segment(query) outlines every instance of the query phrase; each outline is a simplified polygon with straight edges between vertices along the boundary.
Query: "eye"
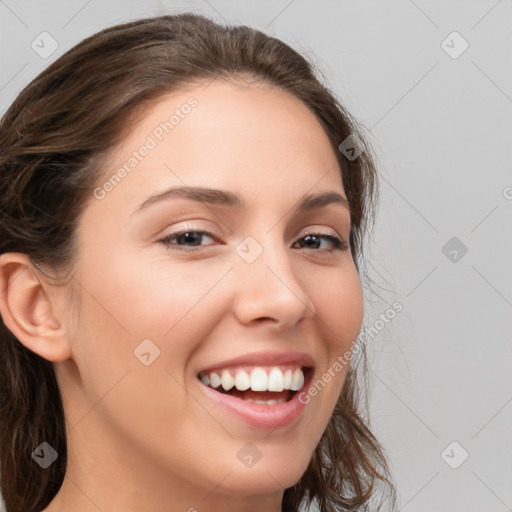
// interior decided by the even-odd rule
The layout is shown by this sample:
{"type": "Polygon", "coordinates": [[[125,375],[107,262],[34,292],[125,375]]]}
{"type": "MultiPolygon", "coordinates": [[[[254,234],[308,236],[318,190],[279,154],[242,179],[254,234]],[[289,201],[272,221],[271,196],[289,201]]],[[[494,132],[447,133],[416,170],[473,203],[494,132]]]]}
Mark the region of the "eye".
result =
{"type": "Polygon", "coordinates": [[[169,247],[176,248],[179,250],[191,250],[183,248],[187,247],[198,247],[202,245],[200,242],[202,237],[206,236],[213,239],[213,233],[205,230],[195,230],[188,229],[169,234],[169,235],[158,241],[169,247]]]}
{"type": "MultiPolygon", "coordinates": [[[[214,240],[214,235],[211,231],[203,230],[186,229],[168,235],[158,241],[169,248],[192,251],[199,247],[206,245],[200,242],[206,237],[214,240]]],[[[299,244],[300,248],[319,250],[325,250],[329,252],[342,251],[349,247],[346,241],[334,235],[319,233],[309,233],[297,241],[294,245],[299,244]],[[321,247],[323,241],[328,243],[332,248],[321,247]]]]}
{"type": "Polygon", "coordinates": [[[319,244],[323,241],[327,241],[331,245],[331,249],[323,249],[329,251],[327,252],[342,251],[349,247],[346,241],[336,236],[330,234],[314,233],[309,233],[302,238],[296,242],[307,248],[312,249],[318,249],[319,244]]]}

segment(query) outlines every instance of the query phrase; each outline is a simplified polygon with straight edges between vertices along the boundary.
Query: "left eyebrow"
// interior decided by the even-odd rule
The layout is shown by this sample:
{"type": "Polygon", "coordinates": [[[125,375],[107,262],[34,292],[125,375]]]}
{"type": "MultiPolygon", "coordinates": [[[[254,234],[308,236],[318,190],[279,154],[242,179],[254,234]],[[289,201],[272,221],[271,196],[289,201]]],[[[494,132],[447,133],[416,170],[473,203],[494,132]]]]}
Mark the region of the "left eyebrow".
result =
{"type": "MultiPolygon", "coordinates": [[[[199,202],[236,208],[246,208],[246,204],[242,197],[235,193],[230,191],[205,187],[199,187],[182,186],[178,187],[173,187],[150,197],[143,202],[132,214],[132,215],[156,203],[176,197],[180,197],[199,202]]],[[[350,206],[347,199],[335,191],[326,191],[318,194],[314,194],[304,195],[295,209],[298,213],[326,206],[330,204],[338,204],[342,206],[350,212],[350,206]]]]}

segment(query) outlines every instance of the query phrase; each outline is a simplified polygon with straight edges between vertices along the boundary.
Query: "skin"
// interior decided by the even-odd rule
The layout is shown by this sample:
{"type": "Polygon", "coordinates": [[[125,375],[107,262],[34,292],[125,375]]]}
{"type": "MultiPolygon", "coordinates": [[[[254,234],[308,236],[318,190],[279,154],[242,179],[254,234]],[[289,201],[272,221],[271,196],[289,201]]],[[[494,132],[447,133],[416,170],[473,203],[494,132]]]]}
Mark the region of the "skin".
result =
{"type": "Polygon", "coordinates": [[[271,431],[256,429],[219,411],[201,391],[197,373],[206,366],[248,353],[264,351],[296,351],[309,353],[315,361],[316,379],[331,366],[338,356],[350,349],[362,326],[363,306],[360,280],[349,248],[337,252],[328,240],[301,246],[307,233],[331,234],[349,241],[350,212],[338,203],[297,215],[293,209],[303,195],[333,190],[345,197],[335,153],[319,122],[307,107],[287,92],[255,84],[243,86],[221,80],[169,94],[153,105],[116,150],[105,175],[107,180],[138,149],[161,121],[193,95],[199,103],[104,199],[90,198],[78,225],[78,251],[72,279],[65,287],[54,286],[32,267],[24,255],[8,253],[0,258],[2,287],[6,289],[0,308],[7,325],[27,347],[54,362],[65,408],[69,451],[68,470],[62,488],[45,512],[193,511],[210,512],[221,510],[259,512],[280,511],[284,488],[294,485],[305,471],[315,447],[328,422],[346,376],[346,366],[308,403],[300,419],[287,427],[271,431]],[[132,214],[147,197],[171,187],[185,185],[217,187],[238,193],[247,202],[247,208],[207,205],[184,198],[172,198],[132,214]],[[213,231],[214,237],[200,236],[201,246],[167,246],[158,240],[182,229],[213,231]],[[254,238],[264,251],[253,263],[247,263],[234,250],[248,235],[254,238]],[[160,356],[146,367],[133,354],[137,346],[148,337],[160,349],[160,356]],[[243,466],[236,454],[247,442],[254,443],[262,457],[251,469],[243,466]],[[71,309],[67,292],[75,290],[76,306],[71,309]]]}

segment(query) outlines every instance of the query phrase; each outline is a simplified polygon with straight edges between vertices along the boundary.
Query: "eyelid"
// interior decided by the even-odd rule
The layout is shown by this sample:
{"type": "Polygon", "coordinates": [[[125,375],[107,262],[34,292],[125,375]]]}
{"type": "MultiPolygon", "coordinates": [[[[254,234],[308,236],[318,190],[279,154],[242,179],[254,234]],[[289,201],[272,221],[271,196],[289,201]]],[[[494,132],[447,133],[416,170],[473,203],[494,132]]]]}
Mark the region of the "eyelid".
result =
{"type": "Polygon", "coordinates": [[[301,236],[305,236],[309,234],[319,234],[319,233],[327,235],[333,234],[331,235],[341,238],[343,238],[335,229],[331,228],[311,227],[307,227],[305,232],[301,236]]]}
{"type": "MultiPolygon", "coordinates": [[[[304,227],[305,231],[301,234],[301,238],[308,235],[315,235],[319,234],[326,235],[331,235],[339,238],[345,241],[348,241],[348,239],[337,232],[334,228],[318,227],[313,227],[318,225],[312,225],[305,228],[304,227]]],[[[185,224],[183,227],[169,233],[161,238],[167,238],[172,235],[176,236],[185,232],[191,231],[198,232],[203,232],[209,235],[213,238],[220,238],[215,234],[214,230],[210,230],[209,228],[205,228],[190,224],[185,224]]],[[[349,234],[350,235],[350,229],[349,234]]]]}

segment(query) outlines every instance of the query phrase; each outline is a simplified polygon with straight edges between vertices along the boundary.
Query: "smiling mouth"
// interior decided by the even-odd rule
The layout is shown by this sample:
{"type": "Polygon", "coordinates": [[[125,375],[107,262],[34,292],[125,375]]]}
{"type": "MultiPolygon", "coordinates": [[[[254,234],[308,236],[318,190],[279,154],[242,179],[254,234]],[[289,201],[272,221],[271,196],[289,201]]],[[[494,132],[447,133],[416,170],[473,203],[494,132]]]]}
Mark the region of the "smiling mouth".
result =
{"type": "Polygon", "coordinates": [[[199,373],[198,378],[203,384],[216,391],[247,402],[268,406],[291,401],[295,394],[303,388],[311,373],[312,368],[293,365],[284,365],[282,366],[268,366],[228,368],[199,373]]]}

